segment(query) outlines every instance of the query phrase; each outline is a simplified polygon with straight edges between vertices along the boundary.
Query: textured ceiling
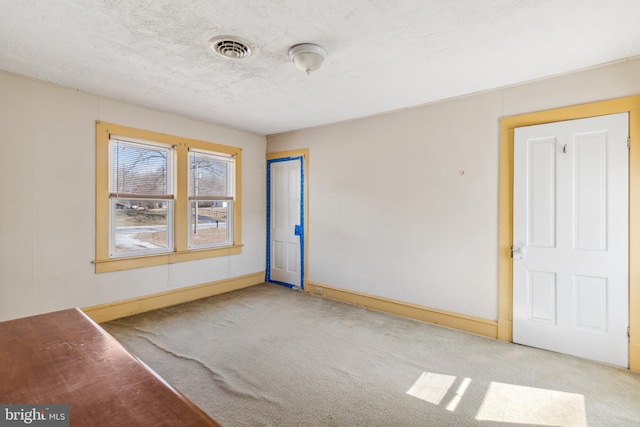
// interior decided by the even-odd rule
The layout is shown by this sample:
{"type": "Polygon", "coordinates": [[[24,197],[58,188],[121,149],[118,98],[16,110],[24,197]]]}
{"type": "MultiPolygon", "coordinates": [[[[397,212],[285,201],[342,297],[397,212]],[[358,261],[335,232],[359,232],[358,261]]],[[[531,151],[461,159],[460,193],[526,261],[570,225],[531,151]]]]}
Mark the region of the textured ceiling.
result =
{"type": "Polygon", "coordinates": [[[377,114],[572,71],[640,55],[640,3],[636,0],[365,0],[54,0],[0,0],[0,69],[113,98],[262,134],[271,134],[377,114]],[[298,70],[287,57],[288,47],[305,41],[324,45],[329,54],[321,69],[309,76],[298,70]],[[208,47],[209,38],[219,35],[235,35],[255,45],[255,54],[241,61],[216,56],[208,47]]]}

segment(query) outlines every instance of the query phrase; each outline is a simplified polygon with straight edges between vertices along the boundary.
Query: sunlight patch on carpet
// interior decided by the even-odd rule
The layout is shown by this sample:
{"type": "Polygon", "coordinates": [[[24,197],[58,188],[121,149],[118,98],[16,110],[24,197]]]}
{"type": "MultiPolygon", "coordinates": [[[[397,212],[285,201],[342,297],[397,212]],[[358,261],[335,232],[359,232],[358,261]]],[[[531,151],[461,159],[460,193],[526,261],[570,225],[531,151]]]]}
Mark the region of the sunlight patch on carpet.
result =
{"type": "Polygon", "coordinates": [[[488,421],[545,426],[572,427],[587,427],[585,404],[583,395],[495,382],[491,382],[475,419],[483,421],[488,421]]]}
{"type": "Polygon", "coordinates": [[[465,378],[461,383],[457,390],[455,395],[446,407],[447,410],[451,412],[455,411],[460,401],[464,395],[468,387],[472,380],[469,378],[465,378]]]}
{"type": "Polygon", "coordinates": [[[423,372],[420,377],[406,393],[410,395],[432,404],[439,405],[442,400],[449,390],[454,382],[456,378],[455,376],[423,372]]]}

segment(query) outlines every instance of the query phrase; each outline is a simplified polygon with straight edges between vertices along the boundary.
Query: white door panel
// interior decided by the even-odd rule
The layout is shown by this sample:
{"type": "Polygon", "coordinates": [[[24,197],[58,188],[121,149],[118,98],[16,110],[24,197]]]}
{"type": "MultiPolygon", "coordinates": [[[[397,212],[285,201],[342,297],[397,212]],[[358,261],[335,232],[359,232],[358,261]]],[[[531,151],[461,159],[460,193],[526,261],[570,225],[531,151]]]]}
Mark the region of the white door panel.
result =
{"type": "Polygon", "coordinates": [[[272,161],[269,166],[270,182],[270,253],[269,280],[297,287],[302,287],[301,260],[301,239],[300,232],[302,224],[301,197],[301,170],[302,164],[300,159],[280,161],[272,161]]]}
{"type": "Polygon", "coordinates": [[[628,363],[628,153],[627,145],[628,115],[624,113],[599,117],[518,128],[514,133],[513,328],[513,341],[627,367],[628,363]]]}

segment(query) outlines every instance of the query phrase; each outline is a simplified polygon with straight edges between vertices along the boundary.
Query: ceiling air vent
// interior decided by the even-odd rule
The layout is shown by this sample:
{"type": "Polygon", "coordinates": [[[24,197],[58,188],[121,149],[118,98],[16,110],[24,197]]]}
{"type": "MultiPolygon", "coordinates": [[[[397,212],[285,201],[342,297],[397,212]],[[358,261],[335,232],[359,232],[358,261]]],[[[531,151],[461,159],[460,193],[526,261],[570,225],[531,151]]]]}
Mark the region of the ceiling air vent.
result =
{"type": "Polygon", "coordinates": [[[248,43],[236,37],[230,36],[218,36],[210,39],[209,44],[210,48],[217,54],[224,57],[234,59],[242,59],[250,56],[253,52],[253,47],[248,43]]]}

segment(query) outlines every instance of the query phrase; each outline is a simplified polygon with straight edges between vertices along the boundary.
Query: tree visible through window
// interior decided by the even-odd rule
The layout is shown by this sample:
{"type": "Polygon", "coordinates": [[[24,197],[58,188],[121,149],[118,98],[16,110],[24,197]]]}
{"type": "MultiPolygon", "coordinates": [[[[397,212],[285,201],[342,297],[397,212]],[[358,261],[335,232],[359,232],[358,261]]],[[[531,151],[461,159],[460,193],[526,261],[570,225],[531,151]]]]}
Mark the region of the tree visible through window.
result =
{"type": "Polygon", "coordinates": [[[233,159],[227,155],[190,151],[189,156],[189,204],[190,220],[189,247],[203,247],[229,244],[232,237],[230,233],[230,223],[233,206],[233,159]]]}
{"type": "Polygon", "coordinates": [[[111,144],[110,212],[111,216],[111,256],[122,256],[172,251],[173,247],[173,203],[172,156],[172,148],[112,139],[111,144]]]}
{"type": "Polygon", "coordinates": [[[242,152],[240,148],[105,123],[96,122],[96,272],[106,272],[238,254],[242,252],[241,233],[241,170],[242,152]]]}

